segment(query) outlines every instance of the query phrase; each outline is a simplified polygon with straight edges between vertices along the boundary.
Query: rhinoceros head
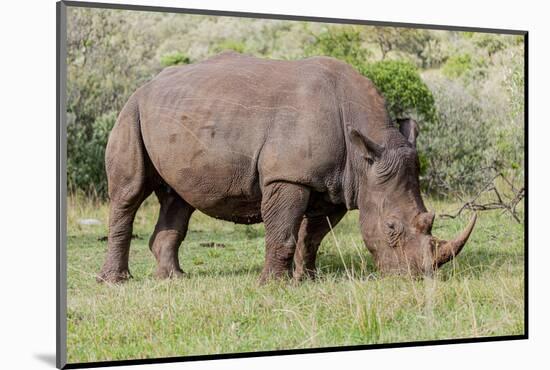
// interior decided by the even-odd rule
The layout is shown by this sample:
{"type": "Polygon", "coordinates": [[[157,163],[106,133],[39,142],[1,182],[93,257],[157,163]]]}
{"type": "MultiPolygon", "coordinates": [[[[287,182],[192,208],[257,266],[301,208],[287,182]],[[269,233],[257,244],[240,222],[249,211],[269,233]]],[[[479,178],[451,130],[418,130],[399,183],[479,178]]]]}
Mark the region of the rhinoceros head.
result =
{"type": "Polygon", "coordinates": [[[426,209],[420,194],[419,179],[419,163],[416,147],[416,138],[418,134],[418,127],[415,121],[411,119],[399,120],[399,130],[394,126],[388,126],[376,137],[385,139],[378,143],[348,126],[348,132],[351,143],[361,153],[357,172],[359,177],[358,206],[360,213],[361,232],[367,248],[372,252],[379,270],[383,273],[392,273],[416,275],[429,274],[458,254],[466,243],[473,229],[476,219],[475,215],[465,229],[452,241],[439,240],[431,235],[435,214],[426,209]]]}

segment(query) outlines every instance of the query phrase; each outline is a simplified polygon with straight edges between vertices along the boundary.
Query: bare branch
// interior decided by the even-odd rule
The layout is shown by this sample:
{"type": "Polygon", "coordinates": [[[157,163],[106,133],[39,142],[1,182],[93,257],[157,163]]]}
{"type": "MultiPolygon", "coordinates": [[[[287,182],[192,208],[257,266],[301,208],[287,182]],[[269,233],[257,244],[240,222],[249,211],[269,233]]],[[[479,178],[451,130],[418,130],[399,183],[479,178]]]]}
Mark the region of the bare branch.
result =
{"type": "Polygon", "coordinates": [[[512,216],[518,223],[522,223],[517,211],[517,206],[525,196],[525,191],[524,187],[517,189],[513,186],[512,182],[507,179],[502,173],[499,173],[494,176],[483,186],[479,192],[466,202],[452,214],[440,214],[439,217],[444,218],[449,218],[453,219],[461,215],[464,210],[483,211],[501,209],[506,212],[510,212],[512,216]],[[505,200],[505,198],[497,189],[494,182],[500,177],[509,186],[511,191],[515,195],[509,200],[505,200]],[[496,200],[490,202],[482,203],[477,202],[481,195],[491,193],[496,196],[496,200]]]}

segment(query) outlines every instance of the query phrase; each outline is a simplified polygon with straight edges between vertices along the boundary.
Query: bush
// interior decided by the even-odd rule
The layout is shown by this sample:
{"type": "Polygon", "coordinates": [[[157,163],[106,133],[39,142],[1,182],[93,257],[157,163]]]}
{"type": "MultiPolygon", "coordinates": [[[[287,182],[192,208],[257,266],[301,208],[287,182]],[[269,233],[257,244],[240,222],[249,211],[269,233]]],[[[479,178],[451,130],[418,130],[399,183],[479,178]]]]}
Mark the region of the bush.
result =
{"type": "Polygon", "coordinates": [[[329,28],[328,30],[320,34],[307,49],[308,55],[322,55],[331,56],[346,62],[354,67],[362,74],[371,80],[387,100],[389,112],[393,119],[414,116],[429,123],[435,119],[435,110],[433,96],[422,80],[415,66],[408,62],[385,60],[370,64],[367,59],[370,54],[363,46],[363,41],[359,32],[349,28],[329,28]]]}
{"type": "Polygon", "coordinates": [[[240,53],[244,53],[246,51],[246,47],[244,43],[240,41],[230,40],[226,40],[222,42],[221,42],[213,47],[213,52],[218,53],[225,51],[230,50],[240,53]]]}
{"type": "Polygon", "coordinates": [[[80,129],[74,119],[70,119],[67,128],[67,163],[68,185],[70,191],[83,190],[89,195],[93,195],[102,198],[107,197],[107,183],[105,169],[105,148],[108,140],[109,134],[116,121],[117,115],[115,112],[110,112],[101,116],[92,123],[91,135],[86,135],[84,131],[80,129]]]}
{"type": "Polygon", "coordinates": [[[400,58],[414,61],[423,68],[427,68],[433,66],[439,62],[432,57],[441,52],[441,46],[439,41],[433,34],[426,30],[418,29],[380,26],[370,27],[365,29],[365,39],[371,43],[376,44],[380,50],[382,60],[386,60],[391,54],[400,58]]]}
{"type": "Polygon", "coordinates": [[[74,115],[76,124],[87,138],[91,133],[91,126],[98,117],[112,111],[119,111],[136,88],[151,78],[151,76],[160,70],[160,65],[155,57],[156,41],[147,31],[146,26],[152,20],[135,23],[139,18],[138,12],[131,14],[114,10],[101,9],[69,8],[67,27],[67,111],[74,115]],[[144,27],[135,27],[136,23],[144,27]]]}
{"type": "Polygon", "coordinates": [[[451,79],[463,78],[468,82],[478,80],[486,77],[487,72],[486,69],[486,61],[482,58],[475,58],[466,53],[449,57],[442,68],[442,74],[451,79]]]}
{"type": "MultiPolygon", "coordinates": [[[[501,99],[501,103],[498,107],[502,112],[500,116],[500,122],[497,122],[492,128],[492,136],[496,139],[493,148],[493,160],[497,168],[507,176],[513,180],[523,184],[524,156],[525,147],[524,116],[524,71],[523,48],[518,49],[510,49],[499,55],[502,65],[497,68],[503,72],[503,78],[501,84],[496,88],[504,88],[505,98],[501,99]]],[[[495,117],[495,113],[489,112],[488,117],[495,117]]]]}
{"type": "Polygon", "coordinates": [[[450,78],[456,78],[461,76],[465,73],[473,68],[472,57],[468,54],[462,54],[458,55],[455,55],[448,58],[447,62],[443,65],[442,72],[444,75],[450,78]]]}
{"type": "Polygon", "coordinates": [[[398,61],[383,61],[368,65],[362,68],[362,74],[369,78],[377,87],[386,99],[390,113],[393,119],[414,116],[419,120],[430,123],[436,119],[436,113],[433,95],[421,78],[416,68],[410,63],[398,61]]]}
{"type": "Polygon", "coordinates": [[[117,114],[134,91],[161,69],[156,53],[157,43],[156,36],[148,32],[149,27],[156,23],[154,19],[145,19],[137,12],[132,14],[111,9],[90,9],[69,7],[67,19],[67,174],[69,191],[81,190],[89,194],[105,196],[107,192],[104,168],[104,150],[109,132],[116,119],[117,114]]]}
{"type": "Polygon", "coordinates": [[[476,33],[472,38],[476,46],[481,49],[486,51],[488,56],[491,57],[496,53],[506,48],[506,44],[503,37],[499,35],[484,33],[476,33]]]}
{"type": "Polygon", "coordinates": [[[433,93],[437,112],[436,120],[429,125],[423,126],[419,138],[419,152],[421,156],[422,175],[421,182],[424,190],[432,193],[445,194],[460,192],[471,192],[484,184],[487,177],[487,171],[483,171],[491,164],[487,152],[490,148],[489,128],[487,123],[482,119],[483,111],[479,100],[468,92],[459,82],[439,78],[429,82],[430,89],[433,93]]]}
{"type": "Polygon", "coordinates": [[[190,64],[190,58],[179,52],[175,52],[173,53],[167,54],[161,57],[161,65],[165,67],[176,65],[190,64]]]}
{"type": "Polygon", "coordinates": [[[421,127],[419,150],[424,187],[436,192],[447,192],[475,188],[480,180],[479,170],[488,163],[517,181],[523,180],[524,150],[523,119],[523,38],[519,36],[403,29],[391,27],[328,25],[317,23],[206,17],[137,12],[130,14],[119,10],[70,8],[68,12],[67,61],[68,165],[69,187],[105,196],[104,150],[108,135],[118,113],[133,92],[166,66],[199,61],[227,49],[278,59],[300,59],[306,56],[327,55],[345,61],[371,80],[385,97],[392,118],[411,116],[418,120],[421,127]],[[423,77],[434,80],[426,84],[421,79],[417,66],[432,69],[423,71],[423,77]],[[449,78],[438,78],[442,73],[449,78]]]}
{"type": "Polygon", "coordinates": [[[315,37],[313,43],[306,48],[306,54],[312,56],[320,56],[318,55],[330,56],[346,62],[359,70],[363,68],[370,54],[370,52],[362,46],[363,42],[360,32],[352,28],[346,27],[333,27],[315,37]]]}

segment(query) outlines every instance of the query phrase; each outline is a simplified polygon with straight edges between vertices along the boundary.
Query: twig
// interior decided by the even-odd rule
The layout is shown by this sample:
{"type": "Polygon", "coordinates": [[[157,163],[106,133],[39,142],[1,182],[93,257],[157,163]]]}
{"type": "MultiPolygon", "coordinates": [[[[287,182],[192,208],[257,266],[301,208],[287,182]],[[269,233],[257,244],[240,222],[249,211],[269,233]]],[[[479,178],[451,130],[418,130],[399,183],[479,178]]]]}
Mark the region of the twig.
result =
{"type": "Polygon", "coordinates": [[[501,209],[504,211],[508,211],[517,222],[521,224],[521,220],[518,215],[516,208],[525,195],[525,191],[524,187],[517,189],[512,184],[501,172],[492,177],[490,181],[486,183],[478,193],[468,201],[467,201],[453,214],[442,214],[438,217],[445,218],[449,218],[453,219],[461,215],[464,210],[483,211],[501,209]],[[494,184],[497,178],[502,178],[504,181],[510,188],[514,196],[511,200],[506,201],[494,184]],[[496,197],[496,201],[484,203],[477,203],[477,201],[484,193],[494,193],[496,197]]]}

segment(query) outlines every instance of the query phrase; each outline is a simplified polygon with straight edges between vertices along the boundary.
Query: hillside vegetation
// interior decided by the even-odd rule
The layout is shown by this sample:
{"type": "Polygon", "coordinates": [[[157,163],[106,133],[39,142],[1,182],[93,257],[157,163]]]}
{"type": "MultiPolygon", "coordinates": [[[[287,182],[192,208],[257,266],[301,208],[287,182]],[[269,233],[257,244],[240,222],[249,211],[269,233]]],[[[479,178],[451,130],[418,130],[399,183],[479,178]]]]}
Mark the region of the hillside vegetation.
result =
{"type": "Polygon", "coordinates": [[[445,195],[476,191],[496,172],[504,172],[517,184],[523,183],[524,122],[523,83],[524,79],[523,40],[521,36],[384,27],[336,25],[308,22],[124,11],[118,10],[68,8],[68,170],[69,188],[104,198],[107,192],[103,158],[108,134],[120,110],[133,91],[154,76],[166,66],[198,62],[227,49],[266,58],[299,59],[316,55],[327,55],[343,60],[373,81],[386,98],[393,118],[414,117],[420,122],[421,132],[418,145],[422,167],[421,183],[425,191],[445,195]]]}

